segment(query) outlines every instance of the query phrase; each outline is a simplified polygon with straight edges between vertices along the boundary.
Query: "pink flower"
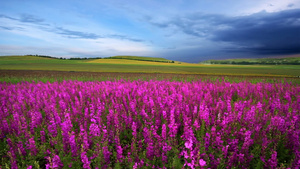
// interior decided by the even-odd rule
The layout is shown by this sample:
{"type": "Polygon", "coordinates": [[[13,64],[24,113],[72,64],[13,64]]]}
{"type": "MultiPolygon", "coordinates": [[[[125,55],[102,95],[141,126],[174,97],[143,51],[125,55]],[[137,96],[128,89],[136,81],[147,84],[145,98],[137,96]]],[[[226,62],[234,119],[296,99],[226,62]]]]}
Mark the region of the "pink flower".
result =
{"type": "Polygon", "coordinates": [[[41,131],[40,132],[40,133],[41,138],[40,136],[41,140],[42,143],[46,142],[45,133],[45,131],[43,130],[41,131]]]}
{"type": "Polygon", "coordinates": [[[277,153],[278,152],[274,151],[273,152],[270,159],[268,161],[270,169],[271,168],[276,168],[277,166],[278,161],[277,160],[277,153]]]}
{"type": "Polygon", "coordinates": [[[91,135],[94,136],[100,136],[100,130],[97,124],[93,123],[92,123],[89,128],[90,132],[91,135]]]}
{"type": "Polygon", "coordinates": [[[61,161],[59,156],[57,155],[55,155],[52,160],[53,164],[52,168],[53,167],[54,168],[58,168],[63,166],[62,162],[61,161]]]}
{"type": "Polygon", "coordinates": [[[21,155],[25,156],[26,155],[26,151],[24,147],[23,148],[23,143],[24,142],[20,141],[17,143],[18,149],[21,153],[21,155]]]}
{"type": "Polygon", "coordinates": [[[162,139],[165,140],[167,139],[166,130],[166,125],[164,123],[162,126],[162,139]]]}
{"type": "Polygon", "coordinates": [[[135,163],[133,167],[133,169],[137,169],[138,167],[138,163],[135,163]]]}
{"type": "Polygon", "coordinates": [[[51,132],[52,137],[56,137],[57,135],[57,129],[56,124],[53,118],[51,121],[50,119],[50,124],[48,126],[48,130],[50,134],[51,132]]]}
{"type": "Polygon", "coordinates": [[[75,139],[75,135],[73,134],[75,134],[72,130],[72,134],[71,132],[69,139],[70,146],[72,153],[73,156],[77,156],[77,147],[75,139]]]}
{"type": "Polygon", "coordinates": [[[201,158],[199,161],[200,166],[202,167],[206,166],[206,161],[205,161],[201,158]]]}
{"type": "Polygon", "coordinates": [[[192,149],[193,143],[192,139],[189,139],[189,140],[185,142],[185,147],[188,149],[192,149]]]}
{"type": "Polygon", "coordinates": [[[154,156],[154,147],[152,142],[151,141],[148,145],[147,149],[146,147],[147,151],[146,153],[147,159],[148,157],[151,161],[152,160],[154,156]]]}
{"type": "Polygon", "coordinates": [[[90,169],[90,161],[88,161],[88,156],[87,158],[86,152],[82,152],[81,155],[81,160],[83,164],[83,168],[90,169]]]}
{"type": "Polygon", "coordinates": [[[34,157],[37,153],[37,151],[34,138],[33,137],[29,139],[29,148],[33,156],[34,154],[34,157]]]}
{"type": "Polygon", "coordinates": [[[135,138],[137,135],[137,131],[136,130],[137,128],[135,127],[137,127],[135,122],[133,122],[132,125],[132,130],[133,130],[132,134],[135,138]]]}
{"type": "Polygon", "coordinates": [[[111,152],[110,153],[107,146],[105,146],[101,149],[103,149],[103,153],[105,161],[108,163],[110,162],[110,158],[111,152]]]}
{"type": "Polygon", "coordinates": [[[206,160],[205,162],[202,158],[201,160],[200,158],[199,163],[201,167],[206,166],[206,160]]]}
{"type": "Polygon", "coordinates": [[[119,145],[116,146],[117,152],[117,156],[118,160],[122,161],[123,156],[122,153],[123,155],[123,150],[121,146],[119,145]]]}

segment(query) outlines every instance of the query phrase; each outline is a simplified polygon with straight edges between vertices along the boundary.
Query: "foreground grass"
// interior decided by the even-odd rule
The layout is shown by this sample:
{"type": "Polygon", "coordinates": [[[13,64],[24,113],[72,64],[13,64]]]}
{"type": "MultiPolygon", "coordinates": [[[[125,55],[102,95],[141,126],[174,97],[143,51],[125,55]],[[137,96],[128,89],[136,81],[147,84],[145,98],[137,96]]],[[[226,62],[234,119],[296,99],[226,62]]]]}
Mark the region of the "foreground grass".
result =
{"type": "Polygon", "coordinates": [[[300,78],[269,77],[255,76],[232,76],[210,75],[188,74],[178,74],[156,73],[129,73],[97,72],[85,72],[63,71],[51,71],[29,70],[0,70],[0,82],[13,83],[17,83],[26,81],[29,82],[61,82],[66,80],[87,81],[113,81],[122,79],[128,81],[133,81],[140,80],[145,81],[156,80],[160,81],[164,80],[171,81],[187,82],[198,81],[213,81],[223,80],[231,83],[236,82],[240,82],[247,81],[253,83],[265,82],[268,83],[284,83],[286,82],[294,84],[300,84],[300,78]]]}

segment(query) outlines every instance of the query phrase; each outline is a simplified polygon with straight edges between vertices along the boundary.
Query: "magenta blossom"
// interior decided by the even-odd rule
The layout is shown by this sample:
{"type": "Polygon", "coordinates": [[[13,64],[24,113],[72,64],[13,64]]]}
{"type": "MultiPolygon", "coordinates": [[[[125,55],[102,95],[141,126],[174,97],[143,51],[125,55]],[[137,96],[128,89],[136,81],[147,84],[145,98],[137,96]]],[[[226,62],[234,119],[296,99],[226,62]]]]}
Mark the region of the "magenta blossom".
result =
{"type": "Polygon", "coordinates": [[[202,159],[199,160],[199,165],[202,167],[206,166],[206,161],[205,161],[202,159]]]}

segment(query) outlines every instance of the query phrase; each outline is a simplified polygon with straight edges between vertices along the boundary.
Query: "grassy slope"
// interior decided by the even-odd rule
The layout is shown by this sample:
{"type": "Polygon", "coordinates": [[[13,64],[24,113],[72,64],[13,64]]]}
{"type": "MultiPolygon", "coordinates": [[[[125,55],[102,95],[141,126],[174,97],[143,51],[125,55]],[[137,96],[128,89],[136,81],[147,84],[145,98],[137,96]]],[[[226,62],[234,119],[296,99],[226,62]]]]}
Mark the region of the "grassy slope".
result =
{"type": "Polygon", "coordinates": [[[246,59],[248,58],[244,59],[226,59],[224,60],[233,61],[246,61],[253,62],[266,60],[265,61],[281,60],[289,60],[296,61],[300,60],[300,57],[287,57],[285,58],[263,58],[249,59],[250,58],[246,59]]]}
{"type": "Polygon", "coordinates": [[[249,59],[233,59],[217,60],[209,60],[201,62],[199,63],[205,63],[216,62],[220,62],[224,61],[229,62],[234,62],[238,63],[242,62],[257,63],[265,62],[266,63],[285,63],[283,62],[289,63],[293,62],[300,63],[300,54],[299,56],[291,57],[275,58],[265,58],[249,59]]]}
{"type": "Polygon", "coordinates": [[[166,63],[130,60],[120,59],[106,59],[84,60],[63,60],[48,58],[44,58],[32,56],[10,56],[6,57],[0,57],[0,69],[5,70],[46,70],[69,71],[101,72],[130,72],[153,73],[166,73],[189,74],[202,74],[225,75],[240,75],[263,76],[300,76],[300,66],[294,65],[263,65],[265,66],[249,65],[246,66],[242,65],[204,65],[198,64],[180,63],[166,63]]]}
{"type": "Polygon", "coordinates": [[[141,60],[148,61],[154,61],[152,62],[159,61],[170,61],[172,60],[168,60],[164,58],[153,57],[149,57],[135,56],[114,56],[109,58],[116,59],[120,59],[135,60],[139,60],[143,61],[141,60]]]}
{"type": "MultiPolygon", "coordinates": [[[[178,66],[178,64],[182,64],[180,66],[184,65],[187,66],[194,66],[197,64],[186,63],[178,62],[172,63],[160,62],[144,60],[145,61],[140,60],[128,59],[94,59],[96,60],[86,61],[89,63],[93,63],[110,64],[114,64],[137,65],[157,65],[174,66],[178,66]]],[[[166,61],[168,61],[167,59],[166,61]]]]}

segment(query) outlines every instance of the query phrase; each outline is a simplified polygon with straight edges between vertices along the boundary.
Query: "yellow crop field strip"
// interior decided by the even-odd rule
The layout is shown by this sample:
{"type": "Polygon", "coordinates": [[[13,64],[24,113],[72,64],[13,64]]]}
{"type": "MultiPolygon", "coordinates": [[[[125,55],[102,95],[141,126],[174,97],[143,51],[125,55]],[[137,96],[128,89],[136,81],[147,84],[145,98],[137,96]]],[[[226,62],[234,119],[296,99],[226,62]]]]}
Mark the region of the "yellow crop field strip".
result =
{"type": "Polygon", "coordinates": [[[208,64],[203,64],[191,63],[181,62],[175,61],[175,63],[166,63],[162,62],[146,61],[132,60],[122,59],[97,59],[93,60],[85,61],[85,63],[94,63],[107,64],[111,64],[130,65],[152,65],[159,66],[157,65],[166,66],[182,66],[201,67],[250,67],[248,68],[257,67],[270,67],[270,66],[252,65],[220,65],[216,64],[212,65],[208,64]]]}
{"type": "Polygon", "coordinates": [[[182,65],[189,66],[194,66],[198,64],[191,64],[182,62],[168,63],[162,62],[146,61],[133,60],[121,59],[97,59],[95,60],[88,61],[85,63],[94,63],[111,64],[129,64],[146,65],[158,65],[175,66],[173,65],[178,66],[182,65]]]}

